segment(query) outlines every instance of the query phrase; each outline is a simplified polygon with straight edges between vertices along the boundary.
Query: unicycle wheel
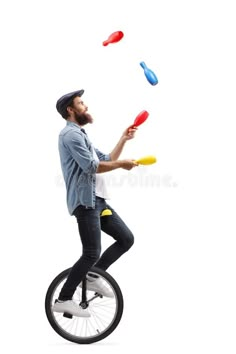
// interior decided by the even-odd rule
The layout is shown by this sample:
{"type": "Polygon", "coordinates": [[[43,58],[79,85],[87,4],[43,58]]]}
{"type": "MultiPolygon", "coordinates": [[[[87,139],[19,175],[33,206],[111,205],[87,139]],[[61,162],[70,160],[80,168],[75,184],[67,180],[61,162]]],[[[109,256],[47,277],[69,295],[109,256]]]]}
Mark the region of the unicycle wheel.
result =
{"type": "MultiPolygon", "coordinates": [[[[90,344],[102,340],[113,332],[119,323],[121,319],[123,311],[123,296],[118,284],[110,274],[98,268],[94,267],[90,269],[89,273],[100,277],[104,283],[105,286],[110,288],[114,297],[110,298],[101,295],[89,290],[86,291],[87,303],[87,309],[90,313],[90,317],[77,317],[64,313],[58,313],[53,311],[52,308],[59,295],[60,291],[66,280],[71,269],[71,268],[65,270],[58,275],[51,283],[47,291],[45,301],[45,307],[46,315],[51,326],[60,336],[69,341],[80,344],[90,344]]],[[[79,306],[82,301],[82,288],[78,286],[73,297],[73,301],[79,306]]]]}

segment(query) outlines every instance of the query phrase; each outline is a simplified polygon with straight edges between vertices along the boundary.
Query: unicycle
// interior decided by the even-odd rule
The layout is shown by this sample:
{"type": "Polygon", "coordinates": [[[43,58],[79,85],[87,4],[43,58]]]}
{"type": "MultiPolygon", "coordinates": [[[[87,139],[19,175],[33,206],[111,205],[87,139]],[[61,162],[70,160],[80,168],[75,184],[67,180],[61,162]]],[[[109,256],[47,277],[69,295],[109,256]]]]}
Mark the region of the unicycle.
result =
{"type": "Polygon", "coordinates": [[[108,273],[96,267],[92,267],[89,271],[89,275],[99,276],[107,287],[112,291],[114,296],[113,298],[109,298],[93,291],[87,290],[86,285],[86,277],[82,282],[82,287],[78,286],[73,296],[74,301],[83,308],[88,310],[91,316],[87,318],[83,317],[77,317],[67,313],[59,313],[52,311],[52,307],[59,295],[61,289],[66,280],[71,268],[65,270],[58,275],[51,283],[47,291],[45,301],[45,307],[46,315],[51,326],[60,336],[69,341],[80,344],[90,344],[102,340],[113,332],[118,325],[121,319],[123,311],[123,296],[119,286],[113,277],[108,273]]]}

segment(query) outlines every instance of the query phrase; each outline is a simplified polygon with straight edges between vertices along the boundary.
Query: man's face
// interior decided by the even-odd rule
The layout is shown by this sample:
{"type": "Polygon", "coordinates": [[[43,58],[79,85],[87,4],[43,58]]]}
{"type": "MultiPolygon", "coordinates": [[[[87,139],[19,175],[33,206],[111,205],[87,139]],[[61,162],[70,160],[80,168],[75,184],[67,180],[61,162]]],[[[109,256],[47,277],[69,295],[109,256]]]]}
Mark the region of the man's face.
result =
{"type": "Polygon", "coordinates": [[[88,107],[86,106],[81,98],[82,97],[75,97],[73,101],[73,105],[71,108],[73,112],[73,116],[77,122],[78,124],[82,126],[87,124],[88,123],[92,123],[93,121],[93,120],[92,116],[88,113],[87,114],[88,107]]]}

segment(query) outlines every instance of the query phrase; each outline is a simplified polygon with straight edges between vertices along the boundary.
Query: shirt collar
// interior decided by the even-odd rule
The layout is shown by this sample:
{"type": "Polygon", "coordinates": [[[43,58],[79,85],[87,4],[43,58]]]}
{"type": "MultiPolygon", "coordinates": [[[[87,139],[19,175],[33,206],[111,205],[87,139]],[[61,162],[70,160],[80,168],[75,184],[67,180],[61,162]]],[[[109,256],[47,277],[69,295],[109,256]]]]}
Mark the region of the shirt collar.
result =
{"type": "Polygon", "coordinates": [[[67,121],[66,125],[70,126],[74,126],[79,129],[81,130],[81,128],[77,123],[69,121],[67,121]]]}
{"type": "Polygon", "coordinates": [[[69,121],[67,121],[67,126],[73,126],[80,130],[82,132],[86,135],[87,135],[85,130],[78,125],[77,123],[69,121]]]}

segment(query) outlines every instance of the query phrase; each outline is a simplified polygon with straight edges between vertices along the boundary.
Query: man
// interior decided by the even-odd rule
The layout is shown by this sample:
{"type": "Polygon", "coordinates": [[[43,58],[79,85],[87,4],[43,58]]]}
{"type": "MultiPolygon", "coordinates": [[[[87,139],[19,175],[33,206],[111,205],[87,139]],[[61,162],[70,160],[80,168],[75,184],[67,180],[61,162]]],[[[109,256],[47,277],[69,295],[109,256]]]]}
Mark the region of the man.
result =
{"type": "MultiPolygon", "coordinates": [[[[133,245],[134,239],[133,234],[112,207],[107,204],[105,200],[109,198],[104,179],[102,173],[111,171],[120,168],[127,170],[134,168],[138,164],[133,160],[118,160],[126,141],[134,138],[136,128],[127,128],[122,135],[119,141],[110,154],[104,154],[93,146],[86,133],[82,127],[89,123],[93,122],[91,115],[87,112],[88,108],[83,102],[82,97],[84,90],[80,90],[63,95],[57,102],[56,106],[57,110],[67,122],[66,125],[59,134],[59,149],[61,165],[62,170],[67,192],[67,203],[69,214],[75,216],[77,220],[83,250],[80,258],[73,266],[54,306],[53,311],[62,313],[66,312],[75,316],[88,317],[90,316],[89,312],[78,306],[73,300],[73,295],[77,287],[88,272],[91,267],[95,265],[101,269],[105,270],[133,245]],[[115,242],[100,256],[101,250],[101,230],[114,238],[115,242]],[[108,208],[112,211],[112,215],[101,217],[102,211],[108,208]]],[[[88,274],[87,277],[87,289],[97,292],[104,296],[113,297],[113,293],[104,286],[100,278],[94,278],[88,274]]]]}

